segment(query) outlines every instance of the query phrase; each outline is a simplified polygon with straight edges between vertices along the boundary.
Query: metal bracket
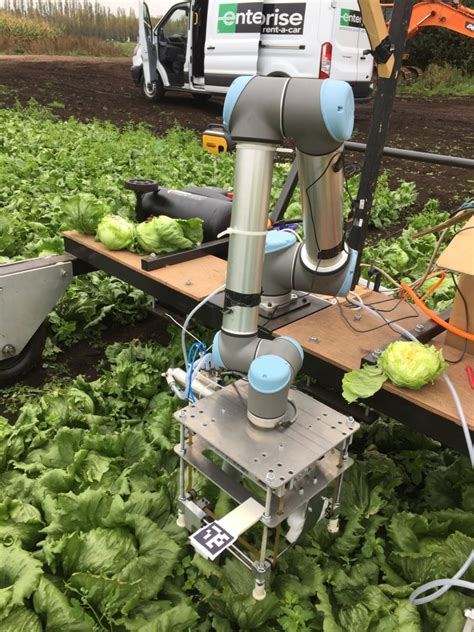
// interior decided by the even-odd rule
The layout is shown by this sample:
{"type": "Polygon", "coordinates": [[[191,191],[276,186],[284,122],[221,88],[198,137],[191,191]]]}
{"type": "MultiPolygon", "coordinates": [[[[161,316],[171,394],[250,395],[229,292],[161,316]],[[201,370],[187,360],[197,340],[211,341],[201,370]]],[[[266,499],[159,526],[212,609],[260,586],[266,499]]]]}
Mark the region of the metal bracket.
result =
{"type": "Polygon", "coordinates": [[[0,266],[0,360],[20,354],[57,302],[64,294],[73,277],[73,267],[70,261],[58,261],[54,257],[49,260],[44,257],[44,264],[38,267],[39,258],[20,263],[22,264],[0,266]]]}

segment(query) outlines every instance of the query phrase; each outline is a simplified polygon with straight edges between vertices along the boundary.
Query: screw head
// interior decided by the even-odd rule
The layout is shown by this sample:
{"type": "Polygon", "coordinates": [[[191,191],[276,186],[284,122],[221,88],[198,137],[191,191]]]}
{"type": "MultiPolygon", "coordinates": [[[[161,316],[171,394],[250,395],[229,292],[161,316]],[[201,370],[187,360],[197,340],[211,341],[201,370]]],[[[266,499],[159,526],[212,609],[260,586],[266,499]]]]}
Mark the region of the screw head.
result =
{"type": "Polygon", "coordinates": [[[346,420],[346,423],[349,428],[352,428],[354,425],[355,421],[353,417],[352,416],[348,416],[346,420]]]}
{"type": "Polygon", "coordinates": [[[267,482],[271,482],[275,480],[275,474],[272,472],[268,471],[266,475],[266,478],[267,482]]]}
{"type": "Polygon", "coordinates": [[[314,336],[311,336],[309,339],[309,341],[314,343],[318,343],[319,341],[318,337],[314,336]]]}
{"type": "Polygon", "coordinates": [[[8,343],[2,348],[2,355],[5,357],[13,357],[16,353],[16,349],[13,345],[8,343]]]}
{"type": "Polygon", "coordinates": [[[181,410],[178,414],[179,419],[185,419],[186,417],[186,412],[185,410],[181,410]]]}
{"type": "Polygon", "coordinates": [[[62,270],[61,272],[61,276],[63,277],[67,277],[69,274],[67,270],[62,270]]]}
{"type": "Polygon", "coordinates": [[[376,349],[372,352],[375,357],[376,355],[376,357],[380,355],[381,355],[382,351],[382,349],[378,348],[376,349]]]}
{"type": "Polygon", "coordinates": [[[424,324],[423,324],[420,323],[415,326],[415,331],[419,332],[423,331],[425,327],[424,324]]]}
{"type": "Polygon", "coordinates": [[[193,284],[192,280],[188,279],[185,281],[185,285],[187,286],[191,286],[193,284]]]}
{"type": "Polygon", "coordinates": [[[355,314],[353,320],[356,321],[361,321],[362,319],[362,315],[360,314],[355,314]]]}

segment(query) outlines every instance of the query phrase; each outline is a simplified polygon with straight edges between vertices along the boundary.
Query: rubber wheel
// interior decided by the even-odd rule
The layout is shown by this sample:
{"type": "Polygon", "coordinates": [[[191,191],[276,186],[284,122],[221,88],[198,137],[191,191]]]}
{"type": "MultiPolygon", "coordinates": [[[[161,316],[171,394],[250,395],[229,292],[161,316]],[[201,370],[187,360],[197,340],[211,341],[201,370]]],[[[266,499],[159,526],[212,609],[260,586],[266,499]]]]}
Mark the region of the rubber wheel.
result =
{"type": "Polygon", "coordinates": [[[34,334],[26,346],[20,354],[14,357],[5,359],[0,361],[0,386],[11,384],[23,376],[35,367],[40,362],[45,344],[46,340],[46,327],[43,323],[34,334]]]}
{"type": "Polygon", "coordinates": [[[212,95],[210,94],[205,93],[207,94],[195,93],[193,91],[192,96],[196,103],[200,105],[206,103],[211,99],[212,95]]]}
{"type": "Polygon", "coordinates": [[[144,76],[142,75],[140,83],[141,91],[145,99],[151,102],[159,102],[163,98],[165,91],[162,82],[159,77],[157,81],[147,85],[145,82],[144,76]]]}

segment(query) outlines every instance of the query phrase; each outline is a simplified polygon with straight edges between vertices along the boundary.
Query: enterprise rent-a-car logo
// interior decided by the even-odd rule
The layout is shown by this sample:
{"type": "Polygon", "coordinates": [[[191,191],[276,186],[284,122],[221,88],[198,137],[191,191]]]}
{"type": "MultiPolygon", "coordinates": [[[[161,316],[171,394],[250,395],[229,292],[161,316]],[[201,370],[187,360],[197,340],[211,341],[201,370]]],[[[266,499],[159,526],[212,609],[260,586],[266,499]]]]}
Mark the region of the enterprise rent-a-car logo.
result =
{"type": "Polygon", "coordinates": [[[264,4],[260,2],[252,3],[235,3],[219,5],[218,22],[218,33],[254,33],[286,35],[299,35],[303,33],[306,3],[292,3],[264,4]]]}
{"type": "Polygon", "coordinates": [[[340,18],[340,26],[347,27],[364,28],[362,20],[362,16],[360,11],[342,8],[340,18]]]}

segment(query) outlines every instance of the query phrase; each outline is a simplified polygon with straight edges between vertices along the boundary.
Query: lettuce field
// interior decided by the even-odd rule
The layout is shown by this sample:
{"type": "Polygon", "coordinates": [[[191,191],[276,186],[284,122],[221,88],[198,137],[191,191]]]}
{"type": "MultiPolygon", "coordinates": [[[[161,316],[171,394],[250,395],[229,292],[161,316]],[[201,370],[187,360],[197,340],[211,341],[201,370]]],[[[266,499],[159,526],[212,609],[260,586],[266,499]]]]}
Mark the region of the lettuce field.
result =
{"type": "MultiPolygon", "coordinates": [[[[453,588],[433,603],[416,608],[407,601],[411,592],[426,581],[454,575],[474,548],[474,474],[465,457],[387,417],[362,426],[351,449],[355,460],[343,487],[340,534],[331,535],[324,519],[289,551],[273,574],[266,600],[257,603],[251,596],[254,577],[232,557],[216,565],[196,556],[187,544],[187,533],[176,526],[177,458],[173,451],[179,432],[172,416],[180,403],[169,393],[162,372],[180,364],[181,352],[178,330],[170,326],[166,346],[133,339],[134,323],[149,318],[147,296],[119,281],[97,272],[76,279],[49,317],[46,353],[47,379],[33,388],[26,382],[0,391],[0,632],[230,632],[244,630],[299,632],[461,632],[464,622],[463,610],[474,605],[470,593],[453,588]],[[102,358],[93,380],[64,371],[60,353],[87,343],[101,348],[102,358]],[[130,327],[130,339],[105,346],[103,335],[120,325],[130,327]]],[[[57,119],[48,109],[35,105],[0,110],[0,263],[63,252],[61,230],[69,227],[74,209],[94,209],[132,219],[135,197],[123,188],[123,180],[134,177],[154,178],[167,187],[181,188],[191,184],[233,187],[233,155],[215,157],[202,151],[194,132],[175,127],[159,138],[144,126],[119,129],[110,123],[57,119]]],[[[434,234],[414,240],[413,233],[447,219],[448,213],[433,199],[418,206],[415,183],[395,180],[387,173],[380,178],[372,219],[374,232],[404,221],[394,238],[374,238],[364,253],[365,262],[383,267],[397,280],[420,278],[437,244],[434,234]]],[[[228,500],[197,475],[194,486],[224,515],[230,508],[228,500]]],[[[452,302],[455,286],[448,277],[430,296],[430,305],[443,309],[452,302]]],[[[290,166],[281,163],[274,172],[274,202],[290,166]]],[[[348,180],[346,205],[357,188],[357,175],[348,180]]],[[[300,210],[296,196],[288,212],[294,217],[300,210]]],[[[149,328],[166,328],[166,322],[153,318],[149,328]]],[[[259,532],[248,536],[258,545],[259,532]]],[[[472,568],[464,578],[474,581],[472,568]]]]}

